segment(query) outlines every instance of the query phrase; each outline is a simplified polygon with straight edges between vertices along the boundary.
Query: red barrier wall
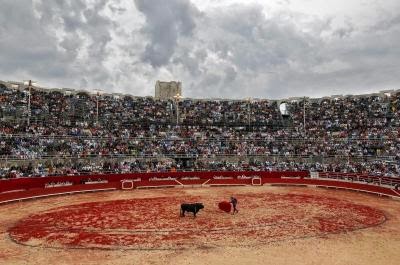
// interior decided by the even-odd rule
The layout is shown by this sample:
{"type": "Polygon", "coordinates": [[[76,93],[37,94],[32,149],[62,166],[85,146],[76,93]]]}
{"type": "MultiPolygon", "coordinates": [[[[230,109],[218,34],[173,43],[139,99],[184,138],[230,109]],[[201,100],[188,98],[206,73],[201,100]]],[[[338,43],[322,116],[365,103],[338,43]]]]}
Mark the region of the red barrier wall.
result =
{"type": "Polygon", "coordinates": [[[263,179],[263,184],[272,184],[295,185],[306,185],[326,187],[339,188],[351,190],[363,191],[368,192],[384,195],[396,197],[400,198],[400,192],[390,188],[369,184],[358,183],[348,182],[336,180],[309,179],[263,179]]]}
{"type": "Polygon", "coordinates": [[[112,189],[117,189],[120,187],[114,183],[104,183],[102,184],[94,184],[88,185],[82,184],[78,185],[61,187],[45,188],[36,188],[25,190],[13,192],[0,193],[0,202],[17,201],[22,199],[26,199],[30,198],[51,196],[53,195],[83,192],[112,189]]]}
{"type": "Polygon", "coordinates": [[[351,179],[354,181],[358,181],[373,182],[381,184],[385,184],[389,185],[400,184],[400,177],[396,177],[376,176],[371,175],[356,173],[349,173],[329,172],[321,172],[320,174],[319,172],[319,177],[325,178],[336,179],[351,179]]]}
{"type": "Polygon", "coordinates": [[[143,173],[115,174],[98,174],[74,176],[41,177],[29,178],[23,178],[3,180],[0,181],[0,193],[3,192],[22,189],[26,190],[36,188],[45,188],[46,183],[57,182],[71,182],[75,185],[81,184],[81,181],[89,179],[95,180],[100,179],[106,180],[109,182],[119,182],[124,179],[139,179],[143,182],[149,181],[155,178],[174,178],[178,180],[186,178],[196,178],[206,180],[215,177],[227,177],[236,178],[239,176],[258,176],[264,178],[271,178],[290,177],[294,176],[303,178],[309,176],[309,172],[305,171],[297,172],[290,171],[278,172],[256,172],[252,171],[236,172],[232,172],[228,171],[224,172],[216,171],[211,171],[207,172],[165,172],[143,173]]]}
{"type": "MultiPolygon", "coordinates": [[[[252,185],[252,178],[260,178],[262,184],[302,185],[309,185],[340,188],[370,192],[400,198],[400,191],[397,191],[390,187],[377,186],[375,181],[371,183],[365,183],[345,181],[351,174],[331,173],[333,175],[325,174],[321,174],[323,178],[332,178],[330,179],[317,179],[309,178],[309,172],[305,171],[297,172],[288,171],[282,172],[229,172],[212,171],[208,172],[168,172],[146,173],[112,174],[99,174],[75,176],[48,177],[30,178],[23,178],[4,180],[0,180],[0,203],[7,201],[30,198],[37,196],[44,196],[55,195],[65,193],[84,192],[93,190],[117,189],[121,188],[121,180],[133,180],[133,187],[150,187],[169,186],[190,185],[200,185],[204,184],[211,185],[252,185]],[[69,186],[55,187],[44,187],[50,183],[59,183],[62,182],[69,182],[69,186]],[[83,181],[89,180],[96,181],[100,179],[107,181],[107,183],[82,184],[83,181]]],[[[370,182],[371,176],[359,175],[357,180],[370,182]]],[[[400,183],[400,179],[394,178],[389,178],[391,184],[396,183],[400,183]]]]}

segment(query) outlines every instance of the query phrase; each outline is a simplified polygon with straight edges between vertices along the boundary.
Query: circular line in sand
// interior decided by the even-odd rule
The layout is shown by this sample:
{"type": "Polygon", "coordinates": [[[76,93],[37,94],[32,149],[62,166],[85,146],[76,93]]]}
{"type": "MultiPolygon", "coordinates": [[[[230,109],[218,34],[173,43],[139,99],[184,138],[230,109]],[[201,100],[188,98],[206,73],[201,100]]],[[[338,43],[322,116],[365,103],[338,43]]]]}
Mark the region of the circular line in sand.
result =
{"type": "Polygon", "coordinates": [[[160,197],[85,203],[60,207],[32,215],[19,221],[16,225],[8,230],[10,238],[17,243],[28,246],[49,248],[144,249],[178,249],[199,246],[253,245],[263,243],[341,233],[375,226],[384,222],[386,218],[382,211],[369,207],[334,198],[311,195],[287,194],[259,194],[243,193],[238,195],[240,210],[238,215],[230,215],[218,210],[217,205],[219,200],[218,196],[174,197],[160,197]],[[189,214],[185,217],[179,217],[179,205],[183,202],[194,202],[201,201],[206,207],[194,218],[189,214]]]}

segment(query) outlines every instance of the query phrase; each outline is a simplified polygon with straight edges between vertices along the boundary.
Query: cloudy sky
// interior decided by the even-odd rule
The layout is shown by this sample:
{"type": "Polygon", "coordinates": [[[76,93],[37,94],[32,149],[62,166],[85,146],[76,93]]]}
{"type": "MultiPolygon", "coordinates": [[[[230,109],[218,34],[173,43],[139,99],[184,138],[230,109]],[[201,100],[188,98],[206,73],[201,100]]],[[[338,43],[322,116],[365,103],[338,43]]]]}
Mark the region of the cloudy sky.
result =
{"type": "Polygon", "coordinates": [[[374,92],[387,89],[400,89],[400,0],[394,0],[151,0],[0,0],[0,80],[16,80],[35,79],[44,87],[67,87],[86,90],[101,89],[108,92],[121,92],[140,96],[153,95],[156,80],[179,80],[183,82],[183,93],[185,97],[205,98],[284,98],[294,96],[308,96],[315,97],[337,94],[354,94],[374,92]]]}

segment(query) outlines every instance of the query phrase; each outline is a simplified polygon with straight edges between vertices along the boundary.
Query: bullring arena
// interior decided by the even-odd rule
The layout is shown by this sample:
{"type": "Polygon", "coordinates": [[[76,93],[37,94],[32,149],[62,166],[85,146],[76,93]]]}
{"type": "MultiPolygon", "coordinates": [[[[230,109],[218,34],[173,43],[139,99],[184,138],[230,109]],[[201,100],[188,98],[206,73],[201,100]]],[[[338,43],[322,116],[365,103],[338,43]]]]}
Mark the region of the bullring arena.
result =
{"type": "Polygon", "coordinates": [[[378,178],[367,175],[323,173],[316,175],[305,172],[172,172],[164,173],[125,174],[11,179],[1,181],[0,192],[1,264],[231,264],[398,264],[400,257],[400,193],[392,187],[400,180],[389,178],[378,178]],[[184,217],[179,217],[179,205],[184,202],[202,202],[205,206],[195,218],[189,213],[184,217]],[[232,215],[218,209],[217,204],[233,195],[238,199],[239,214],[232,215]]]}

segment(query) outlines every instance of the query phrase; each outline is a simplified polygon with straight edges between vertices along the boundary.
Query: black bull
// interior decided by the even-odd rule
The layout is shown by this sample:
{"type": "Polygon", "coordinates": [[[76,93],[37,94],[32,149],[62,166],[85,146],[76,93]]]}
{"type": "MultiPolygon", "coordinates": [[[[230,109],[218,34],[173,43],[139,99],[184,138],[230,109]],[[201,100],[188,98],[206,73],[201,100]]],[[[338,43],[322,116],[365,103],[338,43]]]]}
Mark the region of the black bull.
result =
{"type": "Polygon", "coordinates": [[[181,217],[185,216],[185,212],[191,212],[195,215],[193,216],[196,217],[196,215],[199,211],[199,210],[204,208],[204,205],[201,203],[195,203],[189,204],[183,203],[182,205],[181,203],[180,215],[181,217]]]}

